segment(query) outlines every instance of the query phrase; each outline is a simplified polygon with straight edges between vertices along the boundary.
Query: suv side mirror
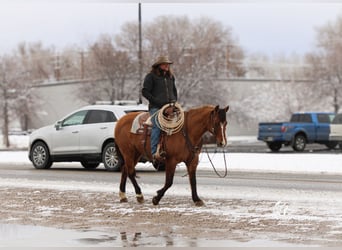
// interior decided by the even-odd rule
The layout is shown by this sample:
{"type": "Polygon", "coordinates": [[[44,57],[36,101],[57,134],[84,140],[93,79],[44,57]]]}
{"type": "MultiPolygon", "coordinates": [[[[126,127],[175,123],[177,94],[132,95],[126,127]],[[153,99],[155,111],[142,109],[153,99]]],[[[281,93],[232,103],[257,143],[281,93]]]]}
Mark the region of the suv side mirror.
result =
{"type": "Polygon", "coordinates": [[[60,130],[62,123],[62,121],[58,121],[55,125],[55,127],[57,131],[60,130]]]}

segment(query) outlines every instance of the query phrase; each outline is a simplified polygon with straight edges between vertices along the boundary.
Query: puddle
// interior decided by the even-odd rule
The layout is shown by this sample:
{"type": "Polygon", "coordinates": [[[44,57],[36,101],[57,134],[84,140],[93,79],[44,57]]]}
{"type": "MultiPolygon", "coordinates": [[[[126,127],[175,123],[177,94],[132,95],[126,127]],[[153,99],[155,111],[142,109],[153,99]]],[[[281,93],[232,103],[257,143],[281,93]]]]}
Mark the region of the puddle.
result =
{"type": "Polygon", "coordinates": [[[120,232],[110,234],[106,232],[92,231],[82,231],[58,229],[45,227],[10,224],[0,224],[0,247],[82,247],[142,247],[160,247],[164,246],[185,247],[261,247],[269,246],[276,247],[292,247],[297,245],[274,241],[266,240],[253,240],[246,242],[242,242],[230,240],[213,240],[193,238],[188,238],[170,235],[171,234],[149,235],[141,232],[133,233],[120,232]]]}

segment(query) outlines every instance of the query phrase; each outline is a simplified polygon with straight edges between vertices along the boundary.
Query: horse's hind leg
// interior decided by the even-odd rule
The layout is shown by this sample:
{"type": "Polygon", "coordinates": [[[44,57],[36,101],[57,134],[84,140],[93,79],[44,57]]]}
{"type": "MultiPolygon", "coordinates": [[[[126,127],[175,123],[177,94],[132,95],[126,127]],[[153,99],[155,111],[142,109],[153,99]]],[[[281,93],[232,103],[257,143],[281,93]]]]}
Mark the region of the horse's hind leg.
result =
{"type": "Polygon", "coordinates": [[[130,174],[128,175],[135,189],[136,197],[136,198],[139,203],[143,203],[144,202],[144,198],[140,188],[136,180],[135,176],[136,176],[134,171],[134,174],[130,174]]]}
{"type": "Polygon", "coordinates": [[[144,198],[142,194],[141,189],[136,180],[136,174],[135,167],[139,159],[139,156],[136,156],[134,160],[130,160],[128,161],[126,166],[127,166],[128,173],[127,173],[129,178],[131,181],[134,187],[136,195],[136,198],[139,203],[143,203],[144,202],[144,198]]]}
{"type": "Polygon", "coordinates": [[[120,185],[119,198],[120,196],[120,202],[128,202],[128,200],[126,196],[126,188],[127,174],[127,170],[126,165],[123,165],[122,168],[121,180],[120,185]]]}

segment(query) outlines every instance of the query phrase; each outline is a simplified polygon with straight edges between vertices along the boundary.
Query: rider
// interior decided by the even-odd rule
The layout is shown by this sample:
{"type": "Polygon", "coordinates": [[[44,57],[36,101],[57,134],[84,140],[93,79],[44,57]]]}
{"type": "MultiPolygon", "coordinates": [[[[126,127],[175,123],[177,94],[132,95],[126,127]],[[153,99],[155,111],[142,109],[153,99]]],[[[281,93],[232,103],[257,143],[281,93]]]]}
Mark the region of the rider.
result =
{"type": "MultiPolygon", "coordinates": [[[[151,70],[145,77],[142,90],[142,94],[149,102],[149,112],[151,116],[157,112],[166,104],[171,103],[175,103],[177,100],[177,89],[175,85],[175,78],[171,69],[170,66],[173,62],[169,60],[167,56],[159,56],[153,64],[151,70]]],[[[157,123],[156,115],[153,116],[152,121],[153,126],[151,132],[151,152],[154,160],[161,161],[162,157],[159,151],[159,147],[157,147],[159,142],[160,133],[160,129],[157,123]]]]}

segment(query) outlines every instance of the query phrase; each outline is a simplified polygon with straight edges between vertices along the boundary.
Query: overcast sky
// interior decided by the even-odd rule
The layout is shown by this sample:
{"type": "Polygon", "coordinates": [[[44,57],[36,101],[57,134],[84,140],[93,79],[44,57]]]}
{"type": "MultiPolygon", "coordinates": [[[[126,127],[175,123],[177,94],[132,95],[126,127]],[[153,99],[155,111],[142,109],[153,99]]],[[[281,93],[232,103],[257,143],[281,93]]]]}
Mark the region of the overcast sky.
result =
{"type": "MultiPolygon", "coordinates": [[[[205,16],[215,19],[232,28],[233,34],[243,48],[249,53],[261,52],[271,56],[275,54],[284,54],[289,55],[293,53],[303,54],[315,47],[315,27],[320,27],[336,20],[337,16],[342,14],[342,1],[274,1],[230,1],[213,3],[199,2],[188,3],[180,1],[173,3],[142,2],[142,22],[150,22],[159,15],[187,15],[191,18],[205,16]]],[[[0,55],[11,51],[22,41],[30,42],[41,41],[46,46],[52,45],[58,48],[63,48],[68,45],[85,46],[97,39],[100,34],[118,34],[121,26],[125,21],[138,21],[138,3],[134,1],[126,3],[108,0],[90,1],[77,0],[56,2],[32,0],[23,1],[13,0],[0,0],[0,55]]]]}

